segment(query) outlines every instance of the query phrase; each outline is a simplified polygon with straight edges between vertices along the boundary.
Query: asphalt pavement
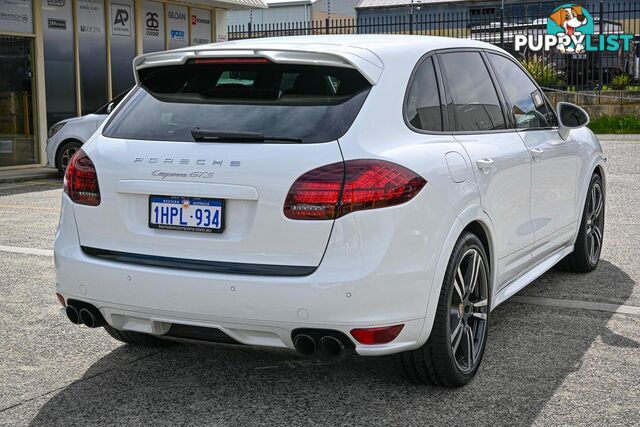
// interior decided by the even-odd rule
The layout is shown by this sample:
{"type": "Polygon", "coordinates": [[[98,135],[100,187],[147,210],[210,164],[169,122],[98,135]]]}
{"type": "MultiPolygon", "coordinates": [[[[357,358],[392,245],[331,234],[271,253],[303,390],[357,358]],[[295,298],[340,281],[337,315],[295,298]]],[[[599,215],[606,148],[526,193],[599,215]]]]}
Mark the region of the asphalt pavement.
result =
{"type": "Polygon", "coordinates": [[[54,295],[53,240],[59,213],[61,181],[52,179],[0,185],[0,425],[100,425],[104,424],[205,425],[463,425],[476,424],[520,425],[579,424],[638,425],[640,421],[640,249],[640,142],[614,141],[603,143],[608,160],[609,177],[603,258],[597,270],[584,276],[555,270],[547,273],[511,300],[498,307],[491,315],[488,345],[480,371],[474,381],[464,388],[448,390],[409,384],[396,375],[391,357],[338,359],[306,358],[283,352],[238,347],[182,344],[165,349],[134,348],[112,340],[105,332],[72,325],[61,313],[54,295]]]}

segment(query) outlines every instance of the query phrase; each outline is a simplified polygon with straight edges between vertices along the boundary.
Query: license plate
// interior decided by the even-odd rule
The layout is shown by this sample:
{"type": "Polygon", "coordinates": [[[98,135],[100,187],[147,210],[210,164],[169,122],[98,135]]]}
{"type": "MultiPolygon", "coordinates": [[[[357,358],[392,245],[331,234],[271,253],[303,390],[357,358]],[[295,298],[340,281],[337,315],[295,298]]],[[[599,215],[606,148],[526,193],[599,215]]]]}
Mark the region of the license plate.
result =
{"type": "Polygon", "coordinates": [[[158,196],[150,196],[149,201],[149,227],[153,228],[184,231],[215,233],[219,233],[223,231],[224,227],[224,201],[219,199],[212,199],[188,197],[158,196]]]}

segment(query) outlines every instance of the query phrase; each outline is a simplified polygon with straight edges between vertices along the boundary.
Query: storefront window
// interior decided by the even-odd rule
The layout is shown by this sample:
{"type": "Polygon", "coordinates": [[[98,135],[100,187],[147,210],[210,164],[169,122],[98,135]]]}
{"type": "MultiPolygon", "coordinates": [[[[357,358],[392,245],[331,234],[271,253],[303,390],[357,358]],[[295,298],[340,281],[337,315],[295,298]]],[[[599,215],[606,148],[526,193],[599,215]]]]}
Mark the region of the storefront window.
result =
{"type": "Polygon", "coordinates": [[[34,102],[33,95],[34,91],[33,52],[33,39],[29,37],[7,36],[0,36],[0,90],[0,167],[18,165],[33,164],[38,162],[38,153],[34,131],[34,102]]]}

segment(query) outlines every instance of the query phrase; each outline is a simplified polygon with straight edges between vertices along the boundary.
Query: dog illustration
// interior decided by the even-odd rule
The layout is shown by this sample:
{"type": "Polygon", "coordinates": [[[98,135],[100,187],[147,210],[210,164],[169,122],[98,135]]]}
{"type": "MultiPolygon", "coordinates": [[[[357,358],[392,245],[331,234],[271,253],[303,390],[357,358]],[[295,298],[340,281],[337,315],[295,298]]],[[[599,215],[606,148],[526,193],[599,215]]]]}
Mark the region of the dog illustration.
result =
{"type": "MultiPolygon", "coordinates": [[[[564,29],[564,34],[571,36],[575,34],[582,34],[578,31],[579,27],[587,24],[588,19],[584,14],[581,6],[573,5],[570,7],[559,9],[550,15],[550,17],[556,24],[564,29]]],[[[575,47],[571,46],[566,47],[563,45],[559,44],[557,48],[561,53],[570,52],[581,53],[585,51],[584,45],[578,43],[575,47]]]]}

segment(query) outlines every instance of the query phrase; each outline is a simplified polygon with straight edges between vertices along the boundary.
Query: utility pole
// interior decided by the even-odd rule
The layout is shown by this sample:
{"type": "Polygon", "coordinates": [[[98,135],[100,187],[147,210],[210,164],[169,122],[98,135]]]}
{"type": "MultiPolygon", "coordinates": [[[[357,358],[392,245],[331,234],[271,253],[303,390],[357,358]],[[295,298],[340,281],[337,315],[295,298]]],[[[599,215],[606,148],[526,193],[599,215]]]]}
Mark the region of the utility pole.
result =
{"type": "Polygon", "coordinates": [[[411,0],[410,4],[409,23],[409,33],[412,34],[414,33],[413,29],[414,25],[414,2],[419,4],[421,0],[411,0]]]}
{"type": "MultiPolygon", "coordinates": [[[[599,90],[602,90],[604,81],[604,69],[603,71],[604,64],[604,60],[603,62],[604,57],[603,50],[599,50],[598,55],[599,69],[598,78],[598,82],[599,90]]],[[[599,37],[603,37],[605,27],[604,26],[605,22],[604,21],[604,0],[600,0],[599,7],[599,37]]]]}
{"type": "Polygon", "coordinates": [[[500,47],[504,47],[504,0],[501,1],[500,20],[500,47]]]}

